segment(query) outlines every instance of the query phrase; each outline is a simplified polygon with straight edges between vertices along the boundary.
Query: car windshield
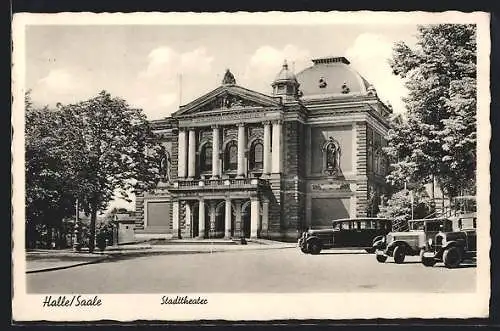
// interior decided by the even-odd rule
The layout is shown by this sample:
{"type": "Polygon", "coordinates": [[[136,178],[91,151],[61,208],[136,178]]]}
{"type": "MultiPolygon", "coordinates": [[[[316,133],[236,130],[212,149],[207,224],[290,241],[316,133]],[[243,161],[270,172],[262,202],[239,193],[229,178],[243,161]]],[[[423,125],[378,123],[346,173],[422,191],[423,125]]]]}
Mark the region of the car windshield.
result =
{"type": "Polygon", "coordinates": [[[476,218],[472,218],[472,217],[470,218],[463,218],[459,219],[459,228],[462,229],[472,229],[476,228],[476,218]]]}
{"type": "Polygon", "coordinates": [[[424,221],[411,221],[410,220],[409,225],[410,230],[424,230],[424,225],[425,227],[424,221]]]}

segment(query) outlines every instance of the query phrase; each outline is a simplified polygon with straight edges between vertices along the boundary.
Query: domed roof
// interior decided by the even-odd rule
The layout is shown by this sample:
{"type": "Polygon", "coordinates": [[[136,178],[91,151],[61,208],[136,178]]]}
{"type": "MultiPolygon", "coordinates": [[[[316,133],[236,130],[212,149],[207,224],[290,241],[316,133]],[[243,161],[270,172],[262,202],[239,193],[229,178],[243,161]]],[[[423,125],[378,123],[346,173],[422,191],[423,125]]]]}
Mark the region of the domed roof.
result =
{"type": "Polygon", "coordinates": [[[372,86],[366,80],[349,65],[351,63],[344,57],[330,57],[326,58],[312,59],[314,65],[304,70],[297,74],[297,79],[300,84],[300,89],[303,97],[317,97],[329,95],[368,95],[368,89],[372,86]]]}
{"type": "Polygon", "coordinates": [[[283,64],[282,68],[280,71],[277,75],[273,83],[274,84],[281,81],[292,81],[297,82],[297,79],[295,75],[288,67],[287,61],[285,60],[283,64]]]}

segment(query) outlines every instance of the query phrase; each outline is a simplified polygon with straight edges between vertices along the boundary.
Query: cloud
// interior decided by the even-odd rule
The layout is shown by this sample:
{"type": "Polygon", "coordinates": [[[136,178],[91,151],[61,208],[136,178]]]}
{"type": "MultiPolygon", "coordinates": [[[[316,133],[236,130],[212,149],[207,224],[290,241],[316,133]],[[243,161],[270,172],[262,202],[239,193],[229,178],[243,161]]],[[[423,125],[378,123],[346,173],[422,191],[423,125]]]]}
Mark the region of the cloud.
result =
{"type": "Polygon", "coordinates": [[[38,80],[32,88],[32,93],[31,95],[34,102],[41,105],[55,106],[55,104],[59,102],[64,103],[71,103],[80,101],[91,96],[98,90],[94,91],[95,84],[92,84],[85,72],[76,68],[56,68],[49,71],[47,75],[38,80]]]}
{"type": "Polygon", "coordinates": [[[358,36],[350,47],[345,51],[345,55],[350,61],[353,67],[374,86],[381,101],[391,103],[395,112],[400,113],[404,111],[404,104],[401,98],[407,95],[407,91],[403,84],[403,81],[398,77],[392,74],[388,61],[392,56],[392,50],[395,40],[390,40],[382,35],[370,33],[363,33],[358,36]]]}
{"type": "Polygon", "coordinates": [[[77,82],[73,78],[71,74],[67,70],[61,69],[56,69],[49,71],[48,75],[38,81],[39,85],[51,90],[58,91],[70,91],[76,89],[77,82]]]}
{"type": "Polygon", "coordinates": [[[283,49],[279,49],[267,45],[259,47],[252,55],[246,67],[245,72],[242,78],[244,85],[255,89],[265,93],[270,93],[271,90],[270,85],[275,77],[279,72],[284,61],[287,60],[290,69],[294,69],[297,72],[309,65],[310,58],[310,54],[309,50],[301,49],[294,45],[288,44],[283,49]]]}
{"type": "Polygon", "coordinates": [[[140,78],[152,78],[160,76],[169,79],[175,79],[175,76],[181,73],[185,74],[198,73],[205,73],[210,71],[214,58],[208,54],[206,49],[202,47],[189,51],[181,53],[167,46],[163,46],[153,49],[148,56],[148,65],[139,75],[140,78]]]}
{"type": "Polygon", "coordinates": [[[142,108],[149,119],[157,119],[169,116],[172,112],[176,111],[179,104],[180,91],[182,83],[182,93],[184,102],[198,97],[205,90],[204,82],[208,81],[208,76],[212,77],[212,64],[215,58],[209,54],[206,48],[201,47],[183,52],[179,52],[167,46],[160,46],[150,51],[147,57],[147,64],[145,68],[139,71],[133,92],[128,96],[130,104],[142,108]]]}

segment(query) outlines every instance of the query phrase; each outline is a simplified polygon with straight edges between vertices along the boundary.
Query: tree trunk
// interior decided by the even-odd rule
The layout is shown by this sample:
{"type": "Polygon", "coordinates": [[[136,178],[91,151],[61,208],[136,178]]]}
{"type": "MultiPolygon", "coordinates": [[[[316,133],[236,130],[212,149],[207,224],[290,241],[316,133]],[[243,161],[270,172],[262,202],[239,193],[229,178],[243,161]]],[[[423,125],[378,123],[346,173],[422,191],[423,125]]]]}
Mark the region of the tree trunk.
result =
{"type": "Polygon", "coordinates": [[[96,224],[97,211],[97,207],[98,206],[94,205],[91,208],[91,214],[89,234],[89,252],[91,253],[94,251],[95,247],[96,224]]]}

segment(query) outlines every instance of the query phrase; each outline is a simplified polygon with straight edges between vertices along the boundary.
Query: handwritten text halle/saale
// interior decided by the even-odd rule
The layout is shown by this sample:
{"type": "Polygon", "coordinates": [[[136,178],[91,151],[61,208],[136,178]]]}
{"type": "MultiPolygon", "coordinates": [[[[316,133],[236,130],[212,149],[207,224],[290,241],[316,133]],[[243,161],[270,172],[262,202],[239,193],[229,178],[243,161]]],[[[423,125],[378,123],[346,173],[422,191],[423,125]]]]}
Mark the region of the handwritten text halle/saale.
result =
{"type": "Polygon", "coordinates": [[[97,296],[91,297],[87,297],[80,295],[67,296],[63,295],[64,296],[45,296],[43,303],[43,307],[81,307],[98,306],[102,305],[101,299],[97,296]]]}

